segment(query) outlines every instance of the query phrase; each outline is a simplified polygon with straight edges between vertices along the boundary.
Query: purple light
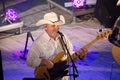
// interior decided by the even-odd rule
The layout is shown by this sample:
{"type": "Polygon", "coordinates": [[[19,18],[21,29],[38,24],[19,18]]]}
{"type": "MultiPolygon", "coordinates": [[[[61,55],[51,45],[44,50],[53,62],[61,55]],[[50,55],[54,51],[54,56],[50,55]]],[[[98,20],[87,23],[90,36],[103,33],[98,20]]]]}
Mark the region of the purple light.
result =
{"type": "Polygon", "coordinates": [[[18,14],[12,9],[7,9],[6,12],[6,16],[9,20],[16,21],[18,18],[18,14]]]}
{"type": "Polygon", "coordinates": [[[77,8],[83,7],[85,4],[86,0],[72,0],[72,5],[77,8]]]}

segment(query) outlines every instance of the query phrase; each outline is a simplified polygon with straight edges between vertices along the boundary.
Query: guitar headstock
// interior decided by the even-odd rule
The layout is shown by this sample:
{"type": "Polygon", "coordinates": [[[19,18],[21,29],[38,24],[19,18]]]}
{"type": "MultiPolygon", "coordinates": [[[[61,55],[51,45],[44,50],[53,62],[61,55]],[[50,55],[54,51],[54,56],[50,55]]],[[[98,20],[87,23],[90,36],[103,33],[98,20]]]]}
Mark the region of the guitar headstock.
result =
{"type": "Polygon", "coordinates": [[[96,39],[101,39],[105,38],[108,34],[112,34],[112,30],[111,29],[107,29],[105,30],[104,30],[101,32],[97,34],[96,39]]]}

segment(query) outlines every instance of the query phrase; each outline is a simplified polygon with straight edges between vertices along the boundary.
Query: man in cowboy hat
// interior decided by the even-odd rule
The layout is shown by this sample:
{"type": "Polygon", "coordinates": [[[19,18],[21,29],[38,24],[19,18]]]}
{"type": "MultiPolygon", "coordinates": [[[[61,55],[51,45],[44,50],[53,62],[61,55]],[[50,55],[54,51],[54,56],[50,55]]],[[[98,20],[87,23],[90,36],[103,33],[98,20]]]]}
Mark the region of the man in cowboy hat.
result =
{"type": "MultiPolygon", "coordinates": [[[[62,59],[60,60],[64,62],[57,62],[53,61],[53,60],[56,56],[57,54],[61,52],[65,51],[67,50],[63,50],[63,47],[65,46],[62,46],[60,37],[61,33],[59,31],[60,25],[61,25],[65,24],[65,20],[63,16],[64,15],[58,15],[54,12],[50,12],[45,14],[43,19],[39,20],[36,24],[36,26],[44,25],[44,29],[42,35],[35,40],[32,45],[29,51],[27,58],[27,64],[32,67],[36,68],[35,73],[36,78],[37,77],[41,77],[38,75],[40,74],[42,73],[40,69],[40,71],[39,74],[37,74],[37,70],[39,71],[37,68],[42,66],[46,66],[47,69],[49,73],[50,77],[51,77],[56,76],[57,73],[61,74],[60,75],[60,80],[62,79],[63,80],[68,80],[68,76],[66,77],[62,77],[65,76],[67,73],[66,67],[67,69],[66,62],[64,60],[68,57],[65,55],[61,58],[62,59]],[[56,72],[55,74],[54,74],[49,71],[53,71],[52,70],[56,72]],[[57,69],[54,69],[55,68],[57,69]]],[[[65,44],[66,44],[70,54],[73,54],[74,53],[72,45],[70,42],[70,41],[66,35],[64,33],[63,36],[64,34],[64,38],[65,44]]],[[[49,77],[46,73],[43,73],[42,78],[44,75],[45,77],[43,78],[46,78],[48,80],[47,78],[49,77]]],[[[84,53],[82,54],[86,54],[87,51],[88,50],[83,48],[82,52],[84,53]]],[[[49,78],[52,80],[55,78],[49,78]]],[[[75,54],[78,55],[79,55],[79,53],[75,54]]],[[[58,77],[58,74],[57,76],[58,77]]]]}

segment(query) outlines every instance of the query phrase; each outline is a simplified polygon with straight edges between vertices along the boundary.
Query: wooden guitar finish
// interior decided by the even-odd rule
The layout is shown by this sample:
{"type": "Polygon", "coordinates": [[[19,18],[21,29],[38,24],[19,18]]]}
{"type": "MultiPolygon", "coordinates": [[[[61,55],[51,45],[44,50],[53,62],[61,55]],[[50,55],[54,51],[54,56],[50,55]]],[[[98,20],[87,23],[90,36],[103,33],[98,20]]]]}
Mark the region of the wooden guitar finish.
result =
{"type": "Polygon", "coordinates": [[[112,46],[112,54],[115,60],[119,65],[120,63],[120,47],[113,45],[112,46]]]}

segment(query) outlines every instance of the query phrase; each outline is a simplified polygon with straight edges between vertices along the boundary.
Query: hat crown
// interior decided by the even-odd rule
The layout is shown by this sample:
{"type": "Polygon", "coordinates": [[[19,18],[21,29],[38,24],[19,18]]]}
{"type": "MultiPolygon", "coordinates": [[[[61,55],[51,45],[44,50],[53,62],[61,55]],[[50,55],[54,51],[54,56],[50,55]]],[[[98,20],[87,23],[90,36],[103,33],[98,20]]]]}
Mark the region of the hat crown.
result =
{"type": "Polygon", "coordinates": [[[43,25],[44,24],[48,24],[57,25],[61,25],[65,24],[65,20],[63,15],[58,15],[54,12],[48,12],[50,13],[46,13],[44,16],[44,19],[39,20],[36,24],[36,26],[43,25]]]}
{"type": "Polygon", "coordinates": [[[52,22],[58,21],[59,19],[56,13],[52,12],[45,14],[44,17],[45,20],[48,20],[52,22]]]}

